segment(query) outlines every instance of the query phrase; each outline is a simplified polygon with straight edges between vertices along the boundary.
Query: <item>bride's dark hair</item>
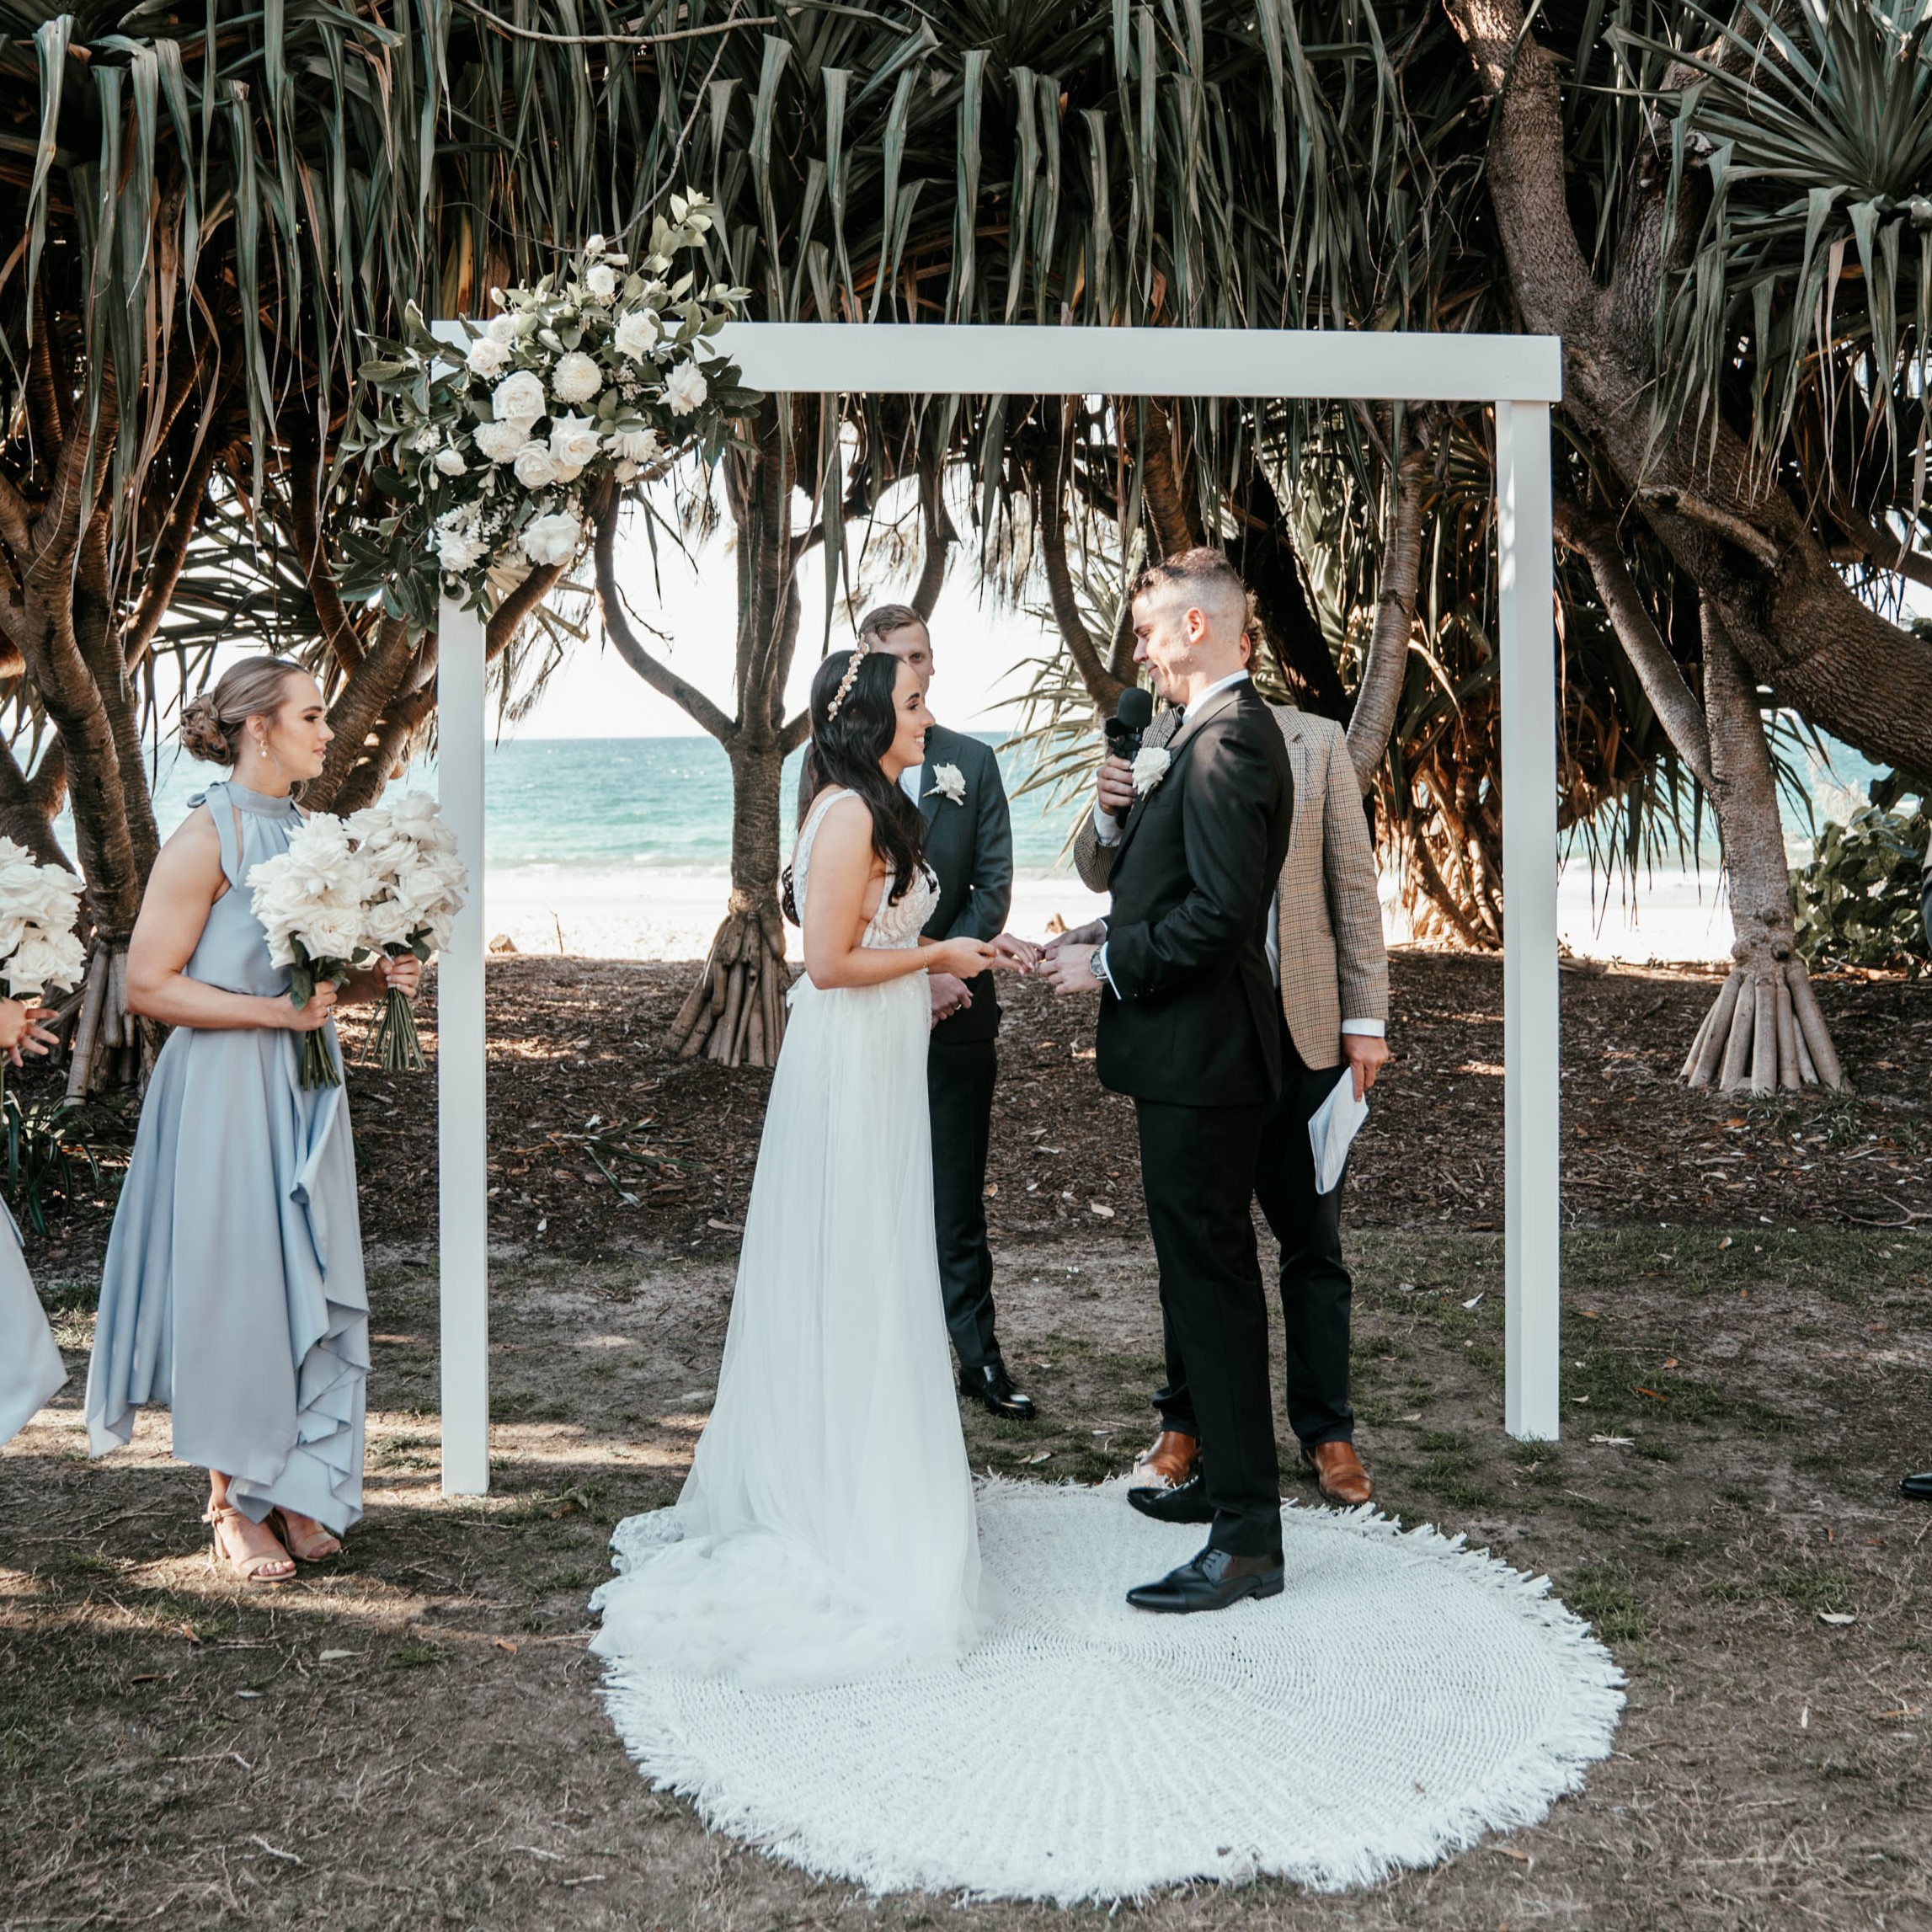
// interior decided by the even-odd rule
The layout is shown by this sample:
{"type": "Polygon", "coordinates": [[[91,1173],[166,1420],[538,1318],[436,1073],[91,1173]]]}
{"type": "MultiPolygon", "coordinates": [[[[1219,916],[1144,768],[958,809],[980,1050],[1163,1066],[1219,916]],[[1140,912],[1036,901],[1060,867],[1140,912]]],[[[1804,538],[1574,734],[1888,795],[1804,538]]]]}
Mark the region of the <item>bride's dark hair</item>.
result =
{"type": "MultiPolygon", "coordinates": [[[[873,852],[893,873],[888,901],[896,903],[914,882],[922,857],[925,823],[919,811],[880,765],[899,729],[894,695],[900,659],[888,652],[869,651],[860,654],[854,676],[840,698],[854,654],[844,651],[826,656],[814,675],[810,692],[811,740],[807,750],[800,822],[818,793],[834,785],[851,790],[865,802],[872,815],[873,852]]],[[[797,920],[787,867],[784,894],[787,912],[797,920]]]]}

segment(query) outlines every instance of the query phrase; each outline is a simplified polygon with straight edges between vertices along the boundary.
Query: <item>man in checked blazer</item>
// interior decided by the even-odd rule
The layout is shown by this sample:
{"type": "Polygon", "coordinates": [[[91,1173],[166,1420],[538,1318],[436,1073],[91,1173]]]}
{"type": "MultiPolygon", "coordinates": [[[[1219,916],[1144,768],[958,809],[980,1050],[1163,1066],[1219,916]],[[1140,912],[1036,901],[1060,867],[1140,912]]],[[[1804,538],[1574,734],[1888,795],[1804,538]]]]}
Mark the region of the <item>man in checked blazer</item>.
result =
{"type": "MultiPolygon", "coordinates": [[[[1387,1054],[1388,978],[1374,859],[1358,785],[1341,725],[1287,706],[1271,707],[1293,767],[1294,806],[1290,838],[1270,920],[1269,963],[1279,991],[1283,1086],[1264,1128],[1255,1193],[1279,1247],[1288,1417],[1325,1497],[1348,1505],[1369,1501],[1374,1487],[1353,1445],[1353,1415],[1348,1397],[1352,1282],[1339,1236],[1341,1187],[1318,1195],[1307,1122],[1336,1085],[1344,1062],[1353,1070],[1358,1095],[1369,1088],[1387,1054]]],[[[1166,1330],[1166,1385],[1155,1396],[1162,1432],[1140,1463],[1149,1484],[1131,1492],[1137,1508],[1168,1520],[1203,1520],[1206,1505],[1198,1476],[1198,1433],[1182,1356],[1170,1326],[1166,1330]]],[[[1107,890],[1122,826],[1134,802],[1129,763],[1109,756],[1097,777],[1097,805],[1075,840],[1075,868],[1091,890],[1107,890]]],[[[1162,746],[1178,727],[1179,714],[1169,709],[1149,726],[1144,744],[1162,746]]]]}

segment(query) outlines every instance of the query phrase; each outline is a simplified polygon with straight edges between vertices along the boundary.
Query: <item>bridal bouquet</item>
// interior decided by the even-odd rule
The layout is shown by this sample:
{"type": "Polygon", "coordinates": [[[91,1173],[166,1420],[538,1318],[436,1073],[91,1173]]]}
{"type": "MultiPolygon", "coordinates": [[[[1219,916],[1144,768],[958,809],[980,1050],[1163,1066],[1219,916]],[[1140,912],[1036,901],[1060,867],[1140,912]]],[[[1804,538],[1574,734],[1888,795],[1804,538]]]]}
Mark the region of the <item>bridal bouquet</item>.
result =
{"type": "MultiPolygon", "coordinates": [[[[319,813],[296,830],[285,852],[259,863],[249,876],[253,908],[265,930],[272,963],[290,969],[290,999],[298,1009],[304,1007],[320,984],[340,985],[366,958],[365,906],[369,894],[369,869],[343,820],[319,813]]],[[[340,1085],[341,1075],[322,1029],[304,1033],[301,1052],[301,1085],[306,1089],[340,1085]]]]}
{"type": "Polygon", "coordinates": [[[37,1001],[51,985],[69,990],[83,978],[87,954],[74,931],[83,884],[80,878],[61,866],[38,864],[29,853],[10,839],[0,835],[0,981],[8,996],[29,1003],[37,1001]]]}
{"type": "MultiPolygon", "coordinates": [[[[412,792],[351,814],[346,824],[366,871],[367,893],[364,906],[363,942],[370,951],[397,958],[410,953],[424,962],[447,945],[455,915],[465,901],[468,876],[457,854],[456,836],[440,817],[435,801],[425,793],[412,792]]],[[[397,989],[391,987],[376,1029],[376,1043],[382,1068],[386,1072],[420,1070],[425,1065],[409,1001],[397,989]]]]}
{"type": "Polygon", "coordinates": [[[70,990],[85,974],[86,953],[74,931],[83,884],[80,878],[61,866],[37,864],[29,853],[10,839],[0,835],[0,979],[9,997],[33,1002],[51,985],[70,990]]]}

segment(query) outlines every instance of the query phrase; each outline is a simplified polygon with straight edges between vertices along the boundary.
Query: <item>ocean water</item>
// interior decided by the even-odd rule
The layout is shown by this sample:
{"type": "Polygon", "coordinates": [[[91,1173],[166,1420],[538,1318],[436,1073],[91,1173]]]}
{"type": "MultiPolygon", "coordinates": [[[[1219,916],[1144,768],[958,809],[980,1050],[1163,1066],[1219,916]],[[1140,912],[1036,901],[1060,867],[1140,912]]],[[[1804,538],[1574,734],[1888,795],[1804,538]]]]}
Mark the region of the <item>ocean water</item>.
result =
{"type": "MultiPolygon", "coordinates": [[[[487,755],[488,817],[485,916],[488,930],[520,949],[662,959],[702,957],[728,900],[731,798],[729,763],[708,737],[643,739],[510,740],[491,746],[487,755]]],[[[1690,862],[1662,866],[1641,881],[1635,898],[1591,873],[1580,856],[1564,868],[1558,916],[1565,941],[1577,953],[1638,960],[1711,958],[1727,953],[1731,937],[1714,847],[1690,862]]],[[[1074,810],[1034,793],[1012,799],[1017,876],[1012,928],[1038,937],[1057,921],[1071,926],[1097,915],[1104,903],[1080,885],[1064,852],[1074,810]]],[[[1861,803],[1873,767],[1836,746],[1812,771],[1812,806],[1820,824],[1861,803]]],[[[164,836],[185,816],[191,795],[218,773],[168,748],[152,767],[157,820],[164,836]]],[[[1810,829],[1801,809],[1786,801],[1785,827],[1794,862],[1809,856],[1810,829]]],[[[1017,792],[1030,766],[1027,748],[999,751],[1010,794],[1017,792]]],[[[1383,881],[1390,938],[1406,937],[1392,879],[1383,881]]],[[[425,761],[402,780],[404,788],[435,789],[434,762],[425,761]]],[[[787,764],[782,797],[794,798],[802,752],[787,764]]],[[[70,825],[56,827],[71,851],[70,825]]]]}

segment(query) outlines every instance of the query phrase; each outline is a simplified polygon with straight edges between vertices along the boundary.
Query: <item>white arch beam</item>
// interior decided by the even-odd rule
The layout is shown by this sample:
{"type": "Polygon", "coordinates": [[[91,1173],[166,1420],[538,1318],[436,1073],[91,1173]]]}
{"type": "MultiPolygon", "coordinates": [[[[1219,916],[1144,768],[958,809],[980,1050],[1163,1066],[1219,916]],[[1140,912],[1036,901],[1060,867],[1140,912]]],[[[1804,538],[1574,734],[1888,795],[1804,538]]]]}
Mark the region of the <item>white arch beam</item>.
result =
{"type": "MultiPolygon", "coordinates": [[[[1560,1257],[1556,764],[1550,407],[1561,397],[1561,348],[1557,338],[1374,333],[911,325],[728,323],[716,339],[755,388],[797,392],[1174,395],[1481,402],[1494,405],[1496,420],[1504,883],[1508,925],[1505,949],[1506,1428],[1521,1439],[1556,1439],[1560,1422],[1560,1257]]],[[[472,891],[438,973],[443,1486],[446,1494],[483,1493],[488,1484],[483,753],[486,739],[483,625],[445,598],[439,659],[439,768],[442,805],[472,880],[472,891]]],[[[436,333],[461,340],[462,325],[446,321],[436,333]]]]}

